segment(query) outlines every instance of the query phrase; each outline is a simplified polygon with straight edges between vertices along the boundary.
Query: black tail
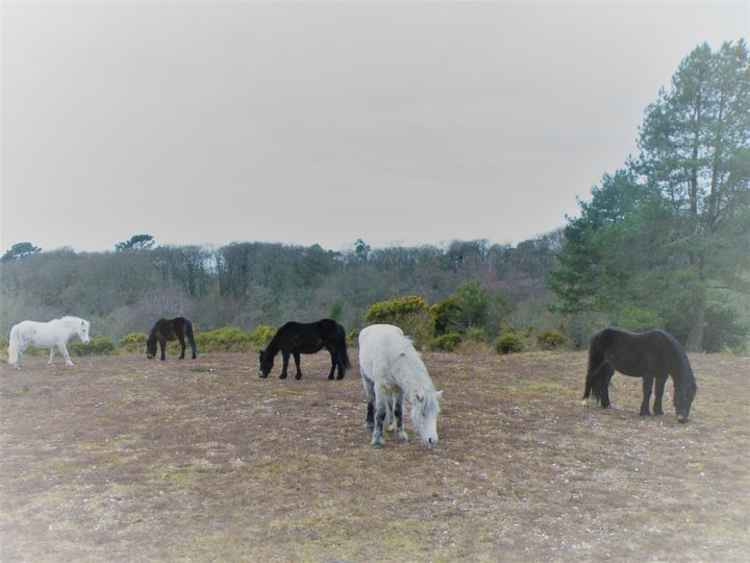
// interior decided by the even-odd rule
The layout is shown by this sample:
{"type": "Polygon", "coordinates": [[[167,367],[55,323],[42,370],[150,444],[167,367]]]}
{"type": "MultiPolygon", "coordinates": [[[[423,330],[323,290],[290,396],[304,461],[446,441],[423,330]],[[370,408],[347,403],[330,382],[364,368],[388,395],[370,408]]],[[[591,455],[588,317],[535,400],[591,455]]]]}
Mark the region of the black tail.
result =
{"type": "Polygon", "coordinates": [[[600,349],[600,343],[595,335],[590,344],[588,365],[585,388],[583,399],[587,399],[591,395],[604,407],[608,406],[609,401],[608,392],[609,383],[613,373],[613,370],[605,360],[604,355],[600,349]]]}
{"type": "Polygon", "coordinates": [[[345,373],[351,366],[347,351],[346,334],[344,328],[340,325],[337,326],[336,345],[336,356],[339,366],[339,379],[343,378],[345,373]]]}
{"type": "Polygon", "coordinates": [[[195,342],[193,330],[192,322],[186,319],[185,320],[185,333],[192,350],[192,356],[194,360],[197,355],[196,343],[195,342]]]}

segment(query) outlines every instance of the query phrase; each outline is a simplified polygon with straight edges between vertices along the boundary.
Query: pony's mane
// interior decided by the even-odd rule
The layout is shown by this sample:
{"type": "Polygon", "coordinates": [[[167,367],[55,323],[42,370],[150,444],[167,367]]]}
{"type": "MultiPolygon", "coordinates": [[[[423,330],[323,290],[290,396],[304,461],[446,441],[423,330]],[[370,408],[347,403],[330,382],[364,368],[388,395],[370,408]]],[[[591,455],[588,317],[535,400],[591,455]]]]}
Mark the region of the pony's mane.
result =
{"type": "Polygon", "coordinates": [[[398,366],[399,361],[405,363],[408,368],[409,373],[417,376],[411,378],[416,386],[426,391],[435,391],[434,385],[427,369],[419,353],[415,348],[410,337],[403,336],[403,344],[400,348],[399,354],[394,362],[396,370],[405,366],[398,366]]]}

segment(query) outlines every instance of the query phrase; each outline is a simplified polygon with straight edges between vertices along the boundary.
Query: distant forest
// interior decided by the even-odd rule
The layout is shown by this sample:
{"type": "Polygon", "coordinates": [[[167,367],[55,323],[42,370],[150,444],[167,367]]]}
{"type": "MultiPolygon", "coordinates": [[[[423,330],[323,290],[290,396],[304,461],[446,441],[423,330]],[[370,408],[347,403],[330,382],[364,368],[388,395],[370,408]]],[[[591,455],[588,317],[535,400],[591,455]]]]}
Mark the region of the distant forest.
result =
{"type": "Polygon", "coordinates": [[[580,214],[558,231],[511,246],[483,241],[456,241],[444,247],[431,246],[372,249],[361,239],[347,253],[320,248],[253,242],[232,243],[216,250],[193,246],[157,246],[151,234],[136,235],[117,245],[113,252],[87,253],[66,249],[43,252],[31,242],[17,243],[0,261],[0,329],[5,335],[12,324],[24,319],[46,319],[68,313],[91,319],[92,332],[118,338],[132,331],[144,331],[160,316],[186,315],[202,330],[231,325],[249,329],[261,324],[277,325],[292,319],[303,321],[333,316],[351,330],[362,326],[369,305],[396,296],[417,295],[434,305],[459,292],[457,303],[473,308],[467,295],[477,294],[483,326],[476,326],[492,339],[504,330],[557,329],[575,346],[585,345],[592,331],[612,323],[630,329],[665,328],[694,351],[742,350],[746,345],[750,321],[750,67],[747,45],[742,39],[713,50],[704,43],[683,58],[670,83],[646,109],[638,135],[638,154],[627,157],[623,168],[606,174],[592,190],[592,200],[579,202],[580,214]]]}
{"type": "Polygon", "coordinates": [[[87,253],[64,249],[47,252],[36,251],[17,258],[6,257],[0,264],[0,329],[6,333],[12,324],[26,318],[45,319],[68,313],[91,319],[93,332],[118,338],[130,332],[146,330],[160,316],[184,315],[192,318],[200,331],[230,325],[250,330],[260,324],[279,325],[290,319],[304,321],[333,316],[350,329],[361,327],[365,310],[375,302],[401,295],[420,295],[431,303],[444,299],[467,281],[478,280],[486,290],[514,304],[514,314],[529,316],[517,322],[532,323],[537,314],[545,315],[543,304],[550,300],[550,292],[544,284],[562,240],[558,232],[513,246],[489,244],[485,241],[453,242],[444,249],[433,246],[372,249],[361,239],[350,252],[333,252],[316,245],[307,247],[267,243],[234,243],[215,250],[194,246],[154,246],[151,236],[135,236],[113,252],[87,253]]]}

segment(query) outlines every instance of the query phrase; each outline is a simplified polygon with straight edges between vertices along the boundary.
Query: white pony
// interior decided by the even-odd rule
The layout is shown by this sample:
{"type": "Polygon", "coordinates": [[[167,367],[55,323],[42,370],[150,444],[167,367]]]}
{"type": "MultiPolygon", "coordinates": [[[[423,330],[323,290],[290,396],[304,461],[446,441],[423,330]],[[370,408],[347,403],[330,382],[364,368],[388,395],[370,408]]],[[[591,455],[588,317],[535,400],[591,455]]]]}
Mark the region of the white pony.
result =
{"type": "Polygon", "coordinates": [[[411,418],[414,426],[424,445],[431,448],[438,443],[437,420],[440,410],[441,391],[437,391],[421,358],[401,329],[393,325],[375,324],[364,328],[359,335],[359,358],[360,372],[368,403],[366,420],[368,429],[372,432],[372,447],[383,447],[383,428],[386,416],[392,415],[395,419],[400,440],[409,440],[404,430],[402,417],[404,397],[408,398],[412,406],[411,418]]]}
{"type": "Polygon", "coordinates": [[[66,345],[69,339],[74,335],[78,335],[82,342],[89,343],[89,333],[90,323],[83,319],[71,316],[66,316],[59,319],[55,319],[48,322],[23,321],[13,326],[10,332],[8,351],[8,363],[20,369],[22,354],[29,345],[46,348],[50,348],[49,366],[53,361],[55,346],[65,358],[66,365],[70,366],[74,365],[70,358],[66,345]]]}

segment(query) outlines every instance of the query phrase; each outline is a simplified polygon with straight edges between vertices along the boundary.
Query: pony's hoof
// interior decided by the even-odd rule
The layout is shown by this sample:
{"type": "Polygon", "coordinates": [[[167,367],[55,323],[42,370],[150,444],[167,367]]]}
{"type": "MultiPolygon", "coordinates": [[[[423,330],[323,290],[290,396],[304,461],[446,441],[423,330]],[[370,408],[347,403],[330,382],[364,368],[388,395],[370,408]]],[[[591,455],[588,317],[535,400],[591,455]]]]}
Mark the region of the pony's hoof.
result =
{"type": "Polygon", "coordinates": [[[334,380],[334,375],[332,374],[328,376],[328,380],[334,380]]]}
{"type": "Polygon", "coordinates": [[[279,377],[279,379],[285,379],[287,378],[287,374],[281,374],[279,377]]]}
{"type": "Polygon", "coordinates": [[[645,412],[641,411],[643,412],[640,412],[640,416],[642,417],[646,417],[651,416],[651,413],[647,411],[645,412]]]}
{"type": "Polygon", "coordinates": [[[654,411],[653,415],[656,416],[662,416],[664,414],[663,411],[654,411]]]}
{"type": "Polygon", "coordinates": [[[341,375],[335,378],[338,380],[342,380],[344,377],[344,375],[341,375]]]}
{"type": "Polygon", "coordinates": [[[260,373],[259,378],[264,379],[268,377],[268,375],[265,375],[261,374],[260,373]]]}
{"type": "Polygon", "coordinates": [[[371,444],[372,447],[378,449],[382,449],[384,446],[385,445],[381,442],[375,442],[371,444]]]}
{"type": "Polygon", "coordinates": [[[403,431],[399,433],[399,440],[403,442],[408,442],[409,440],[408,434],[404,431],[403,431]]]}
{"type": "Polygon", "coordinates": [[[297,380],[300,380],[302,378],[302,374],[300,373],[299,373],[295,375],[295,379],[297,380]]]}

